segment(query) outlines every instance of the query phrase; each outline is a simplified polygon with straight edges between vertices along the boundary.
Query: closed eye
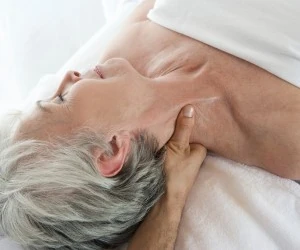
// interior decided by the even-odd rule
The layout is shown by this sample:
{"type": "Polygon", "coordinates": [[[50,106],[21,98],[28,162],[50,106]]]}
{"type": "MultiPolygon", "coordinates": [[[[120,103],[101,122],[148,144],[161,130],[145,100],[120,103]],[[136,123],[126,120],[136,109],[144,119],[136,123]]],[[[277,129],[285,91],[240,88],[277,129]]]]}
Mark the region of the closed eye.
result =
{"type": "Polygon", "coordinates": [[[62,103],[64,100],[63,96],[60,94],[59,93],[58,98],[59,98],[62,103]]]}
{"type": "Polygon", "coordinates": [[[65,100],[65,96],[68,94],[66,93],[64,94],[60,94],[57,96],[60,102],[64,102],[65,100]]]}

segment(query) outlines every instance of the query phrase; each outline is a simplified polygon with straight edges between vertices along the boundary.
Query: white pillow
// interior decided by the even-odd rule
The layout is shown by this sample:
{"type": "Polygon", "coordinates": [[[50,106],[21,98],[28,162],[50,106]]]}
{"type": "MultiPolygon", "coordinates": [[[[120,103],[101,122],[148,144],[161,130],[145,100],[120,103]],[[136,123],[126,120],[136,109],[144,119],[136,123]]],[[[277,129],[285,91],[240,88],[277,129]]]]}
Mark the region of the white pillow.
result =
{"type": "MultiPolygon", "coordinates": [[[[27,108],[35,103],[37,100],[49,98],[54,91],[58,86],[61,80],[65,73],[69,70],[76,70],[82,72],[93,67],[93,66],[97,64],[103,49],[113,36],[117,33],[120,28],[123,21],[133,10],[138,4],[142,0],[119,0],[115,5],[116,9],[115,10],[114,17],[107,22],[99,31],[94,34],[90,40],[75,53],[60,69],[56,74],[52,74],[43,76],[37,86],[33,89],[23,105],[24,108],[27,108]]],[[[103,0],[103,4],[107,3],[109,2],[103,0]]]]}
{"type": "Polygon", "coordinates": [[[0,109],[15,105],[27,96],[29,91],[35,86],[43,75],[57,72],[66,60],[67,60],[97,32],[105,23],[105,19],[103,11],[102,1],[96,0],[91,0],[87,1],[83,0],[46,0],[42,1],[36,0],[11,0],[7,1],[0,1],[0,73],[1,77],[0,86],[0,109]]]}

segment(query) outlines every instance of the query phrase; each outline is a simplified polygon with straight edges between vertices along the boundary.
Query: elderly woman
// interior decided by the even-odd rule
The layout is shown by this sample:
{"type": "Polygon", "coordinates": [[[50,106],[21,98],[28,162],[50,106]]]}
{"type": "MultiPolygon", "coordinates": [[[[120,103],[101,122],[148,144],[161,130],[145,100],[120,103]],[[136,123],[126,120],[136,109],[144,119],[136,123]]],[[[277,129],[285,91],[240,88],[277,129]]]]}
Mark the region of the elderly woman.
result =
{"type": "MultiPolygon", "coordinates": [[[[253,35],[250,46],[247,39],[230,44],[238,49],[229,54],[229,49],[219,50],[203,36],[205,43],[163,27],[168,25],[168,19],[164,20],[161,15],[164,5],[157,0],[158,10],[147,15],[155,1],[144,1],[134,12],[124,25],[123,29],[103,51],[99,65],[82,74],[76,71],[67,72],[59,87],[50,99],[39,101],[34,109],[21,115],[19,122],[4,145],[1,154],[1,205],[2,228],[10,236],[28,246],[50,248],[94,249],[98,246],[107,247],[118,245],[126,241],[161,195],[163,191],[163,147],[170,138],[174,129],[175,120],[180,109],[190,102],[195,108],[196,120],[191,136],[191,143],[200,143],[213,152],[236,161],[260,167],[272,173],[291,179],[300,179],[300,132],[300,90],[293,85],[300,85],[299,73],[296,69],[299,64],[299,52],[291,36],[289,47],[290,54],[278,47],[278,53],[268,49],[277,47],[276,41],[267,40],[266,54],[254,53],[251,60],[243,56],[259,47],[260,34],[249,34],[247,29],[239,31],[246,37],[253,35]],[[278,71],[276,67],[267,67],[265,57],[270,54],[278,59],[278,55],[286,55],[286,62],[294,62],[288,70],[278,71]]],[[[183,1],[178,0],[175,5],[185,13],[181,6],[183,1]]],[[[295,18],[297,13],[290,12],[288,17],[295,18]]],[[[192,19],[195,25],[200,25],[197,19],[192,19]]],[[[229,40],[224,41],[224,48],[228,45],[229,40]]],[[[228,1],[229,8],[234,1],[228,1]]],[[[205,30],[205,25],[199,27],[205,30]]],[[[210,10],[208,3],[205,7],[210,10]]]]}

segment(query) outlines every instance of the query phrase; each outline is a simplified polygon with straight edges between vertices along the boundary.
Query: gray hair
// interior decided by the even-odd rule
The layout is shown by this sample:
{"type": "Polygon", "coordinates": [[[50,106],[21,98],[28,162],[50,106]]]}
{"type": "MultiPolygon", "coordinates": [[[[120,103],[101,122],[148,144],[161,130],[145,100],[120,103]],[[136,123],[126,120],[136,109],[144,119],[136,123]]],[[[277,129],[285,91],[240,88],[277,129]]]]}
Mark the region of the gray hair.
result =
{"type": "Polygon", "coordinates": [[[163,194],[165,185],[163,167],[165,148],[159,150],[157,140],[142,130],[131,142],[131,149],[127,159],[120,173],[112,178],[106,178],[100,175],[95,165],[91,149],[96,146],[104,149],[108,155],[112,153],[111,145],[105,142],[104,136],[87,129],[83,129],[65,138],[57,138],[52,141],[24,140],[12,143],[11,137],[1,141],[0,163],[1,168],[0,183],[0,230],[14,240],[20,243],[26,249],[58,249],[95,250],[113,248],[127,242],[150,209],[163,194]]]}

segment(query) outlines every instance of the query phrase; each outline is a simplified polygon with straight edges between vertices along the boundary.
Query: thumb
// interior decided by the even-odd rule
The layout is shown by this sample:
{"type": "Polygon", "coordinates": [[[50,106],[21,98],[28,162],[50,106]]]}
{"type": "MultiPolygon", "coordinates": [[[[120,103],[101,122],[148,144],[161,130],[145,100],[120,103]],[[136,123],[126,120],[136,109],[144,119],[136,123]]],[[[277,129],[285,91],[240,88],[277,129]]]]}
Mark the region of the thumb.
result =
{"type": "Polygon", "coordinates": [[[189,147],[189,142],[192,131],[194,124],[194,109],[192,105],[186,105],[181,111],[176,121],[175,130],[168,144],[172,144],[171,145],[176,147],[179,149],[184,149],[188,147],[189,147]]]}

